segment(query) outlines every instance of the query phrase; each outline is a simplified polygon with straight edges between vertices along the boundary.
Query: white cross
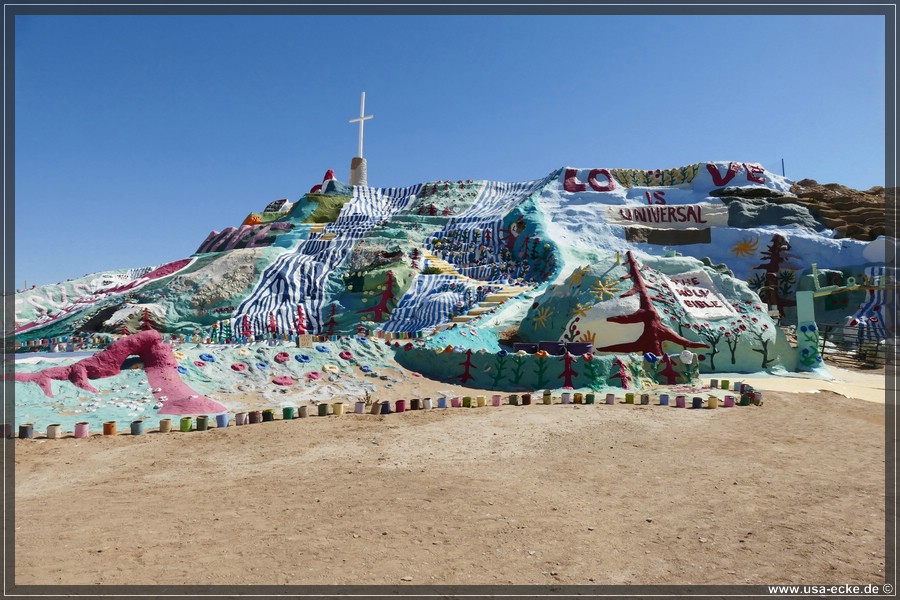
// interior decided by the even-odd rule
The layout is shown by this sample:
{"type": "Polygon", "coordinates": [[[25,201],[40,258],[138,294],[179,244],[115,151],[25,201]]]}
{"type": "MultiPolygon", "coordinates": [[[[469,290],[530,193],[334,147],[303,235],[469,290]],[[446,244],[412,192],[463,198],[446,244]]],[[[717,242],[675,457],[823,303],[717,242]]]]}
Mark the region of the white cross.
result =
{"type": "Polygon", "coordinates": [[[350,120],[349,123],[359,122],[358,156],[361,158],[363,157],[363,139],[364,121],[373,118],[373,115],[365,116],[364,106],[365,104],[365,92],[362,92],[361,99],[360,115],[359,118],[350,120]]]}

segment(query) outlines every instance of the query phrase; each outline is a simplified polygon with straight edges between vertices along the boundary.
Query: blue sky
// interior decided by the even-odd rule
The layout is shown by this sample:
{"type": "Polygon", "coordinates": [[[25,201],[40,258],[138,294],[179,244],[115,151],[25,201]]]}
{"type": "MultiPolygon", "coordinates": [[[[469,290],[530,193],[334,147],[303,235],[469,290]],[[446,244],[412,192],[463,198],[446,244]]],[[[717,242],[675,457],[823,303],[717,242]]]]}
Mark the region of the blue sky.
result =
{"type": "Polygon", "coordinates": [[[360,91],[366,91],[365,153],[370,186],[403,186],[432,180],[483,179],[521,181],[541,178],[558,167],[665,168],[710,160],[755,161],[780,174],[782,157],[789,179],[809,178],[864,189],[884,183],[885,24],[882,17],[830,16],[18,16],[15,29],[16,191],[16,286],[52,283],[104,270],[155,265],[191,255],[211,231],[239,225],[246,215],[279,198],[298,199],[331,168],[345,182],[357,147],[357,127],[347,122],[358,115],[360,91]]]}

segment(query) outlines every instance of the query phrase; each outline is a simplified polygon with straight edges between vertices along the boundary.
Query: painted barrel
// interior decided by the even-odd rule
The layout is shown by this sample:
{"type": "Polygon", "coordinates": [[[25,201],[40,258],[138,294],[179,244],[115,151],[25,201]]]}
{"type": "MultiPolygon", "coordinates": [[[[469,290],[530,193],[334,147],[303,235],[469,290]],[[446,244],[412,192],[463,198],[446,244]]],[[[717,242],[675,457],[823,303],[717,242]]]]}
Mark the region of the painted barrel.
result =
{"type": "Polygon", "coordinates": [[[363,414],[365,410],[365,406],[366,406],[364,401],[357,401],[354,406],[354,413],[357,414],[363,414]]]}
{"type": "Polygon", "coordinates": [[[625,403],[628,404],[634,404],[634,393],[625,393],[625,403]]]}
{"type": "Polygon", "coordinates": [[[531,403],[531,394],[529,393],[525,393],[521,395],[522,403],[524,405],[530,405],[531,403]]]}
{"type": "Polygon", "coordinates": [[[486,403],[486,397],[482,395],[478,395],[477,397],[476,395],[476,402],[478,407],[484,407],[486,403]]]}
{"type": "Polygon", "coordinates": [[[724,398],[723,403],[723,407],[728,408],[733,407],[734,405],[734,396],[732,395],[725,395],[724,398]]]}
{"type": "Polygon", "coordinates": [[[460,397],[455,397],[451,398],[451,405],[452,407],[457,408],[461,406],[461,401],[460,397]]]}
{"type": "Polygon", "coordinates": [[[19,425],[19,439],[33,439],[33,424],[29,423],[25,423],[19,425]]]}
{"type": "Polygon", "coordinates": [[[208,430],[208,415],[198,415],[196,419],[196,431],[204,431],[208,430]]]}
{"type": "Polygon", "coordinates": [[[248,412],[236,412],[235,415],[235,425],[240,426],[248,424],[248,412]]]}
{"type": "Polygon", "coordinates": [[[169,418],[165,418],[160,420],[158,429],[159,433],[169,433],[171,430],[172,420],[169,418]]]}
{"type": "Polygon", "coordinates": [[[502,396],[498,394],[494,394],[496,395],[492,395],[491,402],[492,400],[492,406],[497,407],[497,406],[501,406],[502,400],[502,396]]]}
{"type": "Polygon", "coordinates": [[[608,393],[605,400],[606,404],[611,405],[615,404],[615,394],[611,393],[608,393]]]}
{"type": "Polygon", "coordinates": [[[59,439],[62,435],[61,424],[51,424],[47,426],[47,432],[46,437],[49,439],[59,439]]]}
{"type": "Polygon", "coordinates": [[[519,396],[516,394],[513,394],[509,395],[508,400],[509,404],[513,406],[518,406],[519,404],[519,396]]]}
{"type": "Polygon", "coordinates": [[[433,400],[431,397],[427,397],[423,399],[423,401],[422,406],[423,410],[428,410],[433,409],[434,405],[433,404],[433,400]]]}
{"type": "Polygon", "coordinates": [[[416,398],[410,400],[410,410],[420,410],[420,399],[416,398]]]}
{"type": "Polygon", "coordinates": [[[676,407],[679,408],[686,408],[686,397],[682,395],[678,395],[680,396],[676,396],[676,407]]]}
{"type": "Polygon", "coordinates": [[[753,388],[752,386],[748,384],[742,383],[740,390],[741,393],[749,393],[753,392],[753,388]]]}
{"type": "Polygon", "coordinates": [[[382,401],[380,404],[380,414],[389,414],[391,413],[390,402],[388,401],[382,401]]]}
{"type": "Polygon", "coordinates": [[[729,390],[730,388],[730,381],[726,379],[724,379],[720,381],[720,388],[725,390],[729,390]]]}
{"type": "Polygon", "coordinates": [[[247,421],[248,424],[257,424],[261,422],[261,411],[249,411],[247,415],[248,418],[247,421]]]}
{"type": "Polygon", "coordinates": [[[113,436],[117,434],[116,430],[117,428],[117,421],[107,421],[103,423],[103,435],[108,436],[113,436]]]}
{"type": "Polygon", "coordinates": [[[740,392],[741,390],[742,383],[743,382],[737,381],[733,383],[732,391],[736,391],[740,392]]]}
{"type": "Polygon", "coordinates": [[[587,393],[585,396],[585,403],[589,405],[591,405],[595,404],[595,401],[596,397],[594,393],[587,393]]]}
{"type": "Polygon", "coordinates": [[[659,398],[659,402],[661,406],[668,406],[669,404],[669,395],[667,394],[661,394],[659,398]]]}
{"type": "Polygon", "coordinates": [[[323,403],[318,404],[317,411],[318,409],[318,416],[327,416],[328,414],[328,404],[323,402],[323,403]]]}
{"type": "Polygon", "coordinates": [[[703,400],[702,397],[693,397],[692,400],[692,408],[696,409],[701,408],[702,408],[703,404],[703,400]]]}
{"type": "Polygon", "coordinates": [[[332,403],[332,413],[337,416],[340,416],[344,414],[344,403],[342,402],[332,403]]]}
{"type": "Polygon", "coordinates": [[[466,396],[462,398],[462,406],[467,408],[471,408],[472,406],[472,397],[468,396],[466,396]]]}
{"type": "Polygon", "coordinates": [[[573,396],[573,400],[575,404],[582,404],[583,402],[583,394],[581,393],[574,393],[573,396]]]}
{"type": "Polygon", "coordinates": [[[406,411],[406,400],[397,400],[395,403],[395,410],[397,413],[401,413],[406,411]]]}
{"type": "Polygon", "coordinates": [[[755,391],[751,393],[752,397],[751,400],[753,404],[758,406],[762,404],[763,398],[762,392],[756,391],[755,391]]]}
{"type": "Polygon", "coordinates": [[[216,415],[216,422],[217,428],[227,428],[229,424],[229,417],[227,413],[221,413],[216,415]]]}
{"type": "Polygon", "coordinates": [[[749,406],[753,397],[749,394],[742,394],[740,398],[739,405],[742,406],[749,406]]]}
{"type": "Polygon", "coordinates": [[[719,386],[719,380],[717,379],[711,379],[710,382],[710,387],[714,388],[718,388],[719,386]]]}
{"type": "Polygon", "coordinates": [[[440,409],[446,409],[447,407],[447,398],[445,397],[440,397],[438,398],[437,407],[440,409]]]}
{"type": "Polygon", "coordinates": [[[192,428],[193,421],[191,417],[182,417],[180,420],[180,432],[191,432],[192,428]]]}
{"type": "Polygon", "coordinates": [[[376,415],[381,413],[381,402],[379,401],[373,401],[370,408],[370,414],[376,415]]]}
{"type": "Polygon", "coordinates": [[[270,422],[274,421],[274,410],[270,409],[267,409],[262,412],[262,421],[265,422],[270,422]]]}
{"type": "Polygon", "coordinates": [[[544,393],[543,398],[543,404],[546,405],[551,405],[553,402],[553,398],[551,394],[548,391],[544,393]]]}
{"type": "Polygon", "coordinates": [[[562,392],[561,395],[561,403],[564,404],[570,404],[571,400],[571,393],[569,392],[562,392]]]}
{"type": "Polygon", "coordinates": [[[718,408],[719,399],[715,396],[709,396],[707,400],[707,404],[708,408],[713,409],[718,408]]]}
{"type": "Polygon", "coordinates": [[[649,405],[650,403],[650,395],[648,394],[641,394],[640,399],[640,404],[643,405],[649,405]]]}
{"type": "Polygon", "coordinates": [[[295,417],[295,407],[291,406],[286,406],[282,408],[283,420],[293,420],[295,417]]]}
{"type": "Polygon", "coordinates": [[[132,436],[138,436],[144,434],[144,424],[143,420],[135,420],[130,423],[130,431],[132,436]]]}

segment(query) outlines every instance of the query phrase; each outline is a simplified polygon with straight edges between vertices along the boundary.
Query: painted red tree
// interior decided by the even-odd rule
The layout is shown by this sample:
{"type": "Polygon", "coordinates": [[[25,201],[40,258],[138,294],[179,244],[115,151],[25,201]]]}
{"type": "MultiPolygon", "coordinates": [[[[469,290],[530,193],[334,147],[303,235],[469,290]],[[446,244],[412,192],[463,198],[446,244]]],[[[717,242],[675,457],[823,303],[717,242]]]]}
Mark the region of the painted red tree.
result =
{"type": "Polygon", "coordinates": [[[295,327],[298,335],[302,335],[307,333],[305,312],[304,311],[302,304],[298,304],[297,309],[297,316],[295,320],[295,327]]]}
{"type": "Polygon", "coordinates": [[[323,326],[325,329],[325,334],[329,336],[334,336],[337,324],[335,317],[337,309],[337,305],[333,303],[330,308],[329,320],[324,323],[323,326]]]}
{"type": "MultiPolygon", "coordinates": [[[[664,368],[658,372],[658,377],[665,377],[667,385],[672,385],[676,384],[679,376],[678,372],[675,370],[674,363],[670,355],[664,354],[661,360],[663,364],[664,368]]],[[[661,383],[658,380],[657,383],[661,383]]]]}
{"type": "Polygon", "coordinates": [[[567,351],[563,356],[562,359],[565,365],[560,378],[564,378],[564,387],[574,388],[573,378],[579,374],[571,367],[576,361],[576,357],[567,351]]]}
{"type": "Polygon", "coordinates": [[[140,329],[145,330],[154,329],[152,322],[152,318],[149,309],[145,307],[143,310],[142,315],[140,329]]]}
{"type": "Polygon", "coordinates": [[[390,301],[395,300],[395,296],[393,291],[394,279],[393,273],[390,269],[387,273],[387,278],[384,286],[384,290],[377,305],[369,308],[364,308],[358,311],[357,314],[373,313],[373,321],[378,323],[382,322],[383,317],[385,313],[390,313],[391,309],[387,306],[390,301]]]}
{"type": "Polygon", "coordinates": [[[277,325],[274,313],[270,311],[269,320],[269,325],[268,323],[269,332],[274,336],[277,332],[277,325]]]}
{"type": "Polygon", "coordinates": [[[615,357],[614,364],[616,368],[614,373],[610,377],[610,379],[619,379],[621,383],[621,387],[624,389],[628,389],[631,381],[631,379],[627,371],[625,363],[622,361],[621,357],[615,357]]]}
{"type": "Polygon", "coordinates": [[[770,305],[774,304],[777,308],[781,317],[785,317],[784,308],[796,305],[796,301],[784,298],[779,291],[778,276],[782,269],[799,270],[800,266],[788,261],[799,258],[790,252],[791,246],[781,234],[774,234],[768,249],[762,252],[763,262],[752,268],[757,269],[763,269],[765,273],[766,291],[766,302],[770,305]]]}
{"type": "Polygon", "coordinates": [[[466,351],[466,360],[462,363],[458,363],[462,366],[464,366],[464,372],[460,376],[460,380],[462,384],[467,384],[465,383],[475,377],[471,374],[471,370],[476,368],[471,361],[472,350],[471,348],[466,351]]]}
{"type": "Polygon", "coordinates": [[[120,335],[127,336],[131,334],[131,332],[128,327],[126,323],[123,322],[121,327],[119,331],[120,335]]]}
{"type": "Polygon", "coordinates": [[[651,296],[651,291],[658,292],[657,288],[646,283],[641,272],[641,267],[637,262],[632,252],[628,251],[626,256],[629,270],[629,274],[621,276],[621,280],[630,279],[634,282],[632,289],[621,295],[622,298],[637,294],[639,298],[639,309],[632,314],[609,317],[607,321],[615,323],[627,324],[632,323],[644,323],[644,328],[637,340],[604,347],[598,350],[612,352],[633,352],[642,353],[651,352],[657,355],[663,355],[662,342],[667,341],[673,342],[687,348],[706,348],[705,344],[689,340],[679,335],[663,324],[657,311],[653,304],[653,300],[663,301],[659,296],[651,296]]]}

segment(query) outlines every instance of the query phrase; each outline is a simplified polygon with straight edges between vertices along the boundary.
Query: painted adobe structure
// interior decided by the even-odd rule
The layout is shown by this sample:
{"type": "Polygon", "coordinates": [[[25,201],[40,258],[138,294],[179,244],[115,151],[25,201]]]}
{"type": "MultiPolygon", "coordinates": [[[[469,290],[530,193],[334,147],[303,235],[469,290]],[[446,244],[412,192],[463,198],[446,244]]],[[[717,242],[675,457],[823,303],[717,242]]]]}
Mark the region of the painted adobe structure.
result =
{"type": "MultiPolygon", "coordinates": [[[[241,225],[211,232],[192,256],[159,267],[107,272],[53,286],[45,286],[16,294],[16,340],[24,345],[49,338],[129,335],[148,328],[194,341],[239,342],[268,337],[375,335],[394,343],[397,362],[430,376],[499,389],[523,389],[555,384],[586,388],[627,379],[660,381],[663,369],[689,381],[691,367],[672,359],[687,348],[696,354],[700,371],[750,372],[774,368],[817,368],[816,356],[799,359],[802,349],[792,348],[771,317],[776,314],[786,323],[797,322],[796,293],[808,287],[812,264],[817,264],[823,284],[884,277],[884,251],[878,252],[879,242],[842,236],[803,198],[794,195],[792,182],[753,163],[709,162],[659,170],[564,167],[530,182],[440,181],[395,188],[348,187],[329,174],[324,182],[294,202],[281,199],[246,217],[241,225]],[[513,351],[509,341],[592,344],[593,352],[555,356],[513,351]]],[[[840,301],[821,300],[815,308],[832,320],[855,317],[864,335],[880,335],[889,325],[878,294],[861,290],[840,301]]]]}

